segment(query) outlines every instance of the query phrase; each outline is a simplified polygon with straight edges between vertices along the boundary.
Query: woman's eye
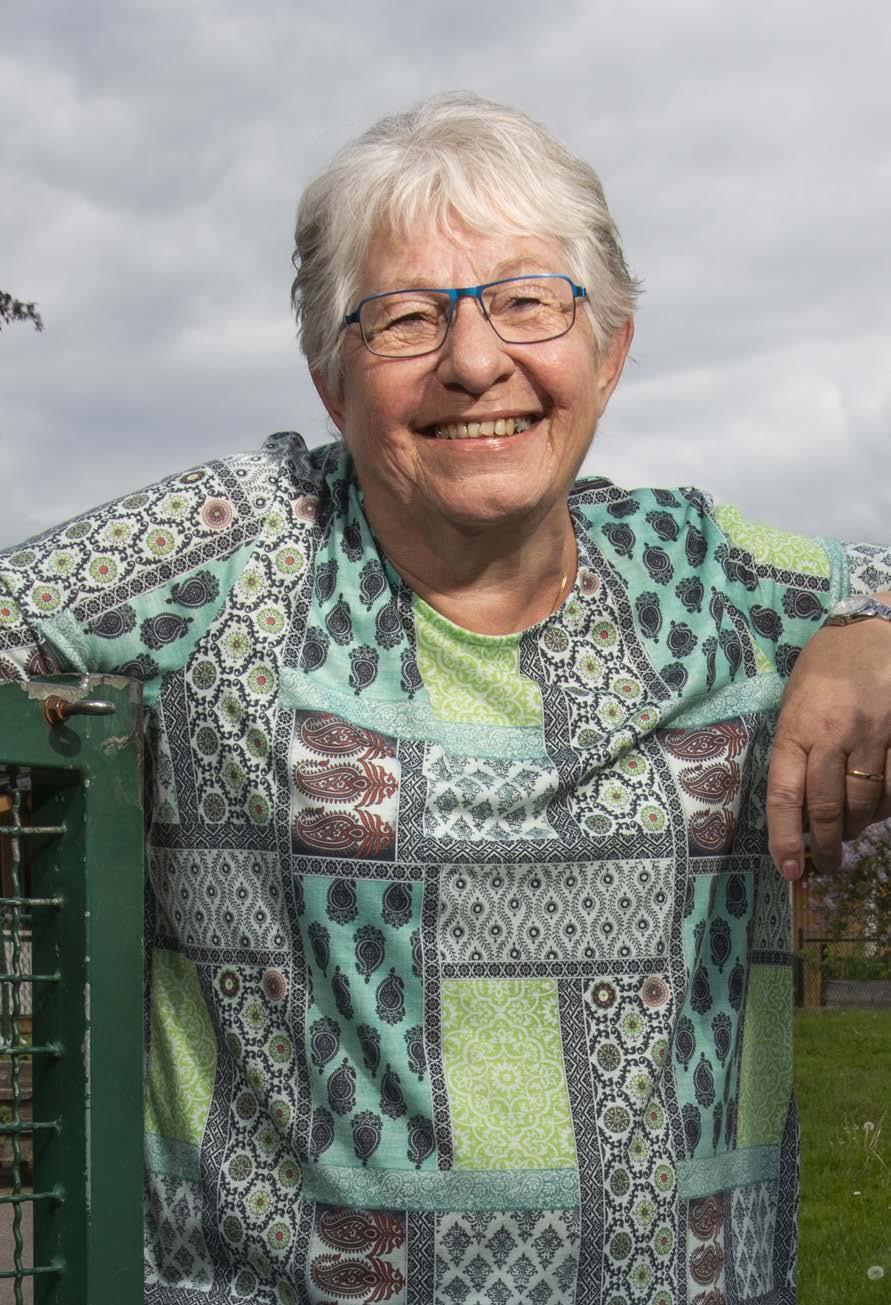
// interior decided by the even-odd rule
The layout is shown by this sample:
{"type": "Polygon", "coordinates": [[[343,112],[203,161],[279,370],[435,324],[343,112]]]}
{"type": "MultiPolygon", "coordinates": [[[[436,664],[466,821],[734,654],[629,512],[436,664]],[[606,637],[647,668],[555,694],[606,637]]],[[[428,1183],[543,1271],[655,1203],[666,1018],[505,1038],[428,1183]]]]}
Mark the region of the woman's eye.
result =
{"type": "Polygon", "coordinates": [[[384,329],[397,329],[404,327],[427,324],[434,320],[434,314],[428,310],[418,309],[402,313],[388,320],[384,329]]]}
{"type": "Polygon", "coordinates": [[[541,300],[534,296],[512,296],[506,303],[503,311],[510,312],[526,312],[533,311],[541,307],[541,300]]]}

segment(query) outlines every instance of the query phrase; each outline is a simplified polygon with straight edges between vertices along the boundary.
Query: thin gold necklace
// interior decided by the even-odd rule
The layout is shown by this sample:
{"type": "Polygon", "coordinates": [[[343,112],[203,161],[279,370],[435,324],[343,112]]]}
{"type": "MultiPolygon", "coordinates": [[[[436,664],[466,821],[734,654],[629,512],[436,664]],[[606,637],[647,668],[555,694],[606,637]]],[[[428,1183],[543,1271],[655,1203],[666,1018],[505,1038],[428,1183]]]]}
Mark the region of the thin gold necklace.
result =
{"type": "Polygon", "coordinates": [[[567,582],[568,576],[568,569],[565,565],[566,553],[566,541],[564,537],[563,546],[561,556],[561,564],[564,568],[563,573],[555,599],[548,615],[552,616],[557,609],[562,599],[567,582]]]}

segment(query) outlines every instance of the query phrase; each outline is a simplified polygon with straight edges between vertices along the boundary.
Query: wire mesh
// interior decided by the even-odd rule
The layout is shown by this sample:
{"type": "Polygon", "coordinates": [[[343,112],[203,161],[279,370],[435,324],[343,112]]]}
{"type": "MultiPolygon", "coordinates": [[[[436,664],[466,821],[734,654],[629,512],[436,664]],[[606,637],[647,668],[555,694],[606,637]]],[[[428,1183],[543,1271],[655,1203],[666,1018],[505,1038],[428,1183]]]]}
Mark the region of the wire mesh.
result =
{"type": "Polygon", "coordinates": [[[142,1211],[143,840],[141,686],[116,676],[55,676],[0,686],[0,1082],[9,1098],[0,1127],[0,1147],[8,1150],[8,1182],[0,1194],[0,1302],[5,1305],[75,1305],[127,1305],[143,1298],[142,1211]]]}
{"type": "Polygon", "coordinates": [[[61,834],[65,827],[41,828],[28,823],[27,812],[31,779],[26,770],[16,773],[0,772],[0,812],[6,817],[0,827],[0,841],[3,845],[3,893],[0,902],[3,943],[0,960],[0,1091],[8,1118],[0,1118],[0,1139],[7,1143],[4,1159],[10,1163],[10,1190],[0,1192],[0,1206],[11,1206],[12,1268],[0,1270],[0,1279],[12,1282],[14,1305],[26,1305],[25,1286],[36,1276],[60,1273],[59,1263],[33,1264],[30,1242],[30,1220],[27,1215],[39,1201],[62,1202],[61,1191],[34,1191],[31,1185],[34,1134],[45,1129],[58,1130],[59,1120],[34,1120],[31,1096],[34,1058],[58,1056],[60,1048],[55,1044],[35,1046],[26,1031],[26,1020],[30,1022],[32,985],[59,984],[59,973],[33,974],[31,964],[30,928],[33,910],[59,910],[61,898],[39,899],[29,896],[26,880],[26,841],[36,834],[61,834]]]}

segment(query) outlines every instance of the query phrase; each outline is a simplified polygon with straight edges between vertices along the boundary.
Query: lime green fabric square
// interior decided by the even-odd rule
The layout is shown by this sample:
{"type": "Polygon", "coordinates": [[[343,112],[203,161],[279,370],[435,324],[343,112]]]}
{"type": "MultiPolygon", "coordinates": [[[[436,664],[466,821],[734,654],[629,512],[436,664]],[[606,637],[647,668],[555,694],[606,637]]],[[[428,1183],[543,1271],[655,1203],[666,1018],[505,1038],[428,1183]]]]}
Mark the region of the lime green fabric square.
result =
{"type": "Polygon", "coordinates": [[[798,574],[829,578],[831,574],[831,561],[825,549],[818,540],[747,520],[736,508],[728,505],[715,507],[714,516],[731,544],[750,553],[757,564],[787,570],[798,574]]]}
{"type": "Polygon", "coordinates": [[[554,1168],[575,1166],[576,1154],[563,1061],[556,983],[548,979],[512,979],[508,980],[445,980],[442,986],[443,1060],[452,1118],[456,1167],[471,1169],[554,1168]]]}
{"type": "Polygon", "coordinates": [[[217,1051],[213,1028],[193,962],[178,953],[156,949],[152,957],[151,1039],[146,1080],[145,1131],[200,1146],[208,1116],[215,1076],[217,1051]]]}
{"type": "Polygon", "coordinates": [[[740,1148],[781,1142],[788,1111],[792,1088],[792,973],[790,967],[754,965],[750,973],[745,1009],[738,1105],[737,1145],[740,1148]]]}
{"type": "Polygon", "coordinates": [[[420,599],[415,598],[414,609],[418,646],[418,664],[434,716],[441,720],[471,724],[516,727],[541,725],[542,709],[539,687],[519,672],[519,634],[503,636],[485,636],[466,631],[446,620],[420,599]]]}

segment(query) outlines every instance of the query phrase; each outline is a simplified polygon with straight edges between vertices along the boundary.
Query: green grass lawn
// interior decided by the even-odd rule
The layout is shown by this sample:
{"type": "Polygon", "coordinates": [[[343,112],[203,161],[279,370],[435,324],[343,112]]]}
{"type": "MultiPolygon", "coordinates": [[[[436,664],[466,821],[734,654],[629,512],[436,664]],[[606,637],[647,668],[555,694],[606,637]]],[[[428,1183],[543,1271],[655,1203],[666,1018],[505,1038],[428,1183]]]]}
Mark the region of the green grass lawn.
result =
{"type": "Polygon", "coordinates": [[[886,1305],[891,1299],[891,1011],[803,1012],[796,1015],[796,1088],[802,1127],[802,1191],[799,1296],[802,1305],[886,1305]],[[877,1265],[885,1276],[870,1278],[867,1271],[877,1265]]]}

